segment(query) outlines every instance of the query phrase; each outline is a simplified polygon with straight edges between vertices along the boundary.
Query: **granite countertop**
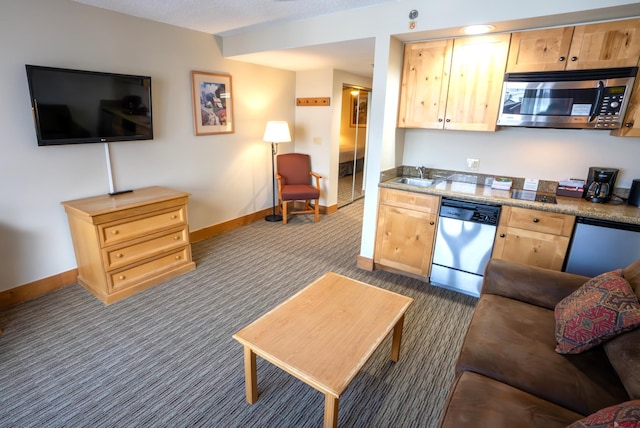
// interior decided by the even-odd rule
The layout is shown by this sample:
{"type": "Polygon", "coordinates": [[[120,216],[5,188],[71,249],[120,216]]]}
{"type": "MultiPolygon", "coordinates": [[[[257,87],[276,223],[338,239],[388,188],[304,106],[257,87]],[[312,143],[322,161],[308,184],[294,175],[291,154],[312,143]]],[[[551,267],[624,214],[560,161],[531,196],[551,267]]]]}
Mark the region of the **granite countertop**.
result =
{"type": "Polygon", "coordinates": [[[436,180],[433,186],[429,187],[416,186],[394,182],[398,177],[394,177],[380,183],[380,187],[409,191],[483,203],[527,208],[591,218],[640,225],[640,208],[628,205],[621,201],[613,199],[608,203],[593,203],[580,198],[561,196],[556,196],[557,202],[556,204],[511,198],[511,190],[497,190],[487,186],[473,183],[444,180],[436,180]]]}

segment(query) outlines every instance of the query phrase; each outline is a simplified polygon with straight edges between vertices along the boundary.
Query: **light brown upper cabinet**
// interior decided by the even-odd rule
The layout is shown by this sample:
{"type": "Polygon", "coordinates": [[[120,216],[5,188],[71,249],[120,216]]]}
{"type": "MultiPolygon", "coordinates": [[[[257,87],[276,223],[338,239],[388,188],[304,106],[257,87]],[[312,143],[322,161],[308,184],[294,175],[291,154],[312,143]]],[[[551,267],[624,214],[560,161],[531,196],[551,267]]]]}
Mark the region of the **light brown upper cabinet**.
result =
{"type": "Polygon", "coordinates": [[[580,26],[518,32],[512,34],[507,70],[509,72],[549,71],[608,68],[636,66],[640,57],[640,19],[627,20],[585,25],[580,26]]]}
{"type": "Polygon", "coordinates": [[[411,128],[442,129],[489,131],[495,131],[501,90],[509,47],[510,33],[448,40],[441,40],[406,44],[405,50],[398,122],[398,127],[411,128]]]}
{"type": "Polygon", "coordinates": [[[552,71],[556,71],[565,70],[567,61],[566,60],[574,30],[572,27],[559,28],[512,33],[511,42],[507,65],[507,72],[552,71]]]}
{"type": "Polygon", "coordinates": [[[445,111],[453,45],[453,39],[411,43],[405,44],[398,122],[400,127],[442,129],[445,111]]]}

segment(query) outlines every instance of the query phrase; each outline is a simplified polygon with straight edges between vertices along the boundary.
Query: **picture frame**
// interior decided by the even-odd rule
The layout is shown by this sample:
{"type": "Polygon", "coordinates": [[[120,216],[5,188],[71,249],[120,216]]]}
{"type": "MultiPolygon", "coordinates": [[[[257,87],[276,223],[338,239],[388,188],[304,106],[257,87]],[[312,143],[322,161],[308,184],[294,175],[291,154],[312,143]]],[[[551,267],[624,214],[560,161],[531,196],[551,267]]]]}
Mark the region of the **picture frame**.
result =
{"type": "Polygon", "coordinates": [[[233,121],[232,80],[231,75],[213,73],[198,71],[191,71],[192,95],[194,122],[194,131],[196,136],[229,133],[234,133],[233,121]]]}
{"type": "Polygon", "coordinates": [[[368,105],[368,96],[362,96],[363,91],[360,91],[360,94],[358,95],[351,94],[351,104],[350,127],[367,127],[368,105]]]}

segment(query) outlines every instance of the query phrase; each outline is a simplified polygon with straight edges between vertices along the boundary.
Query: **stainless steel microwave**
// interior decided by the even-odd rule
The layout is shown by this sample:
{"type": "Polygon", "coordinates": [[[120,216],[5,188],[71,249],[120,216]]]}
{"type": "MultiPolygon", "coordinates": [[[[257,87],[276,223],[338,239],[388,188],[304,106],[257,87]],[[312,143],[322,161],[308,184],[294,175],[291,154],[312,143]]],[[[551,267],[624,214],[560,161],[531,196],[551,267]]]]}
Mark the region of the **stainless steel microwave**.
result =
{"type": "Polygon", "coordinates": [[[496,124],[504,126],[567,128],[615,129],[621,127],[638,69],[637,67],[566,71],[514,73],[505,73],[499,116],[496,124]]]}

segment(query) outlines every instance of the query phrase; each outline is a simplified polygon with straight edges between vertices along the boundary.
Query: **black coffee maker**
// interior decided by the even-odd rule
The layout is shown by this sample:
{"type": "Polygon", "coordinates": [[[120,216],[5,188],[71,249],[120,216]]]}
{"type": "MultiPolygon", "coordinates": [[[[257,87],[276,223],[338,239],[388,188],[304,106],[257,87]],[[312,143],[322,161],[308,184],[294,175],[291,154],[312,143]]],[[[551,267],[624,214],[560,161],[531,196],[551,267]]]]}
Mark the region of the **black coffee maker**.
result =
{"type": "Polygon", "coordinates": [[[583,195],[584,199],[591,202],[600,203],[605,203],[609,201],[613,192],[615,183],[619,170],[612,168],[590,167],[586,185],[583,195]]]}

